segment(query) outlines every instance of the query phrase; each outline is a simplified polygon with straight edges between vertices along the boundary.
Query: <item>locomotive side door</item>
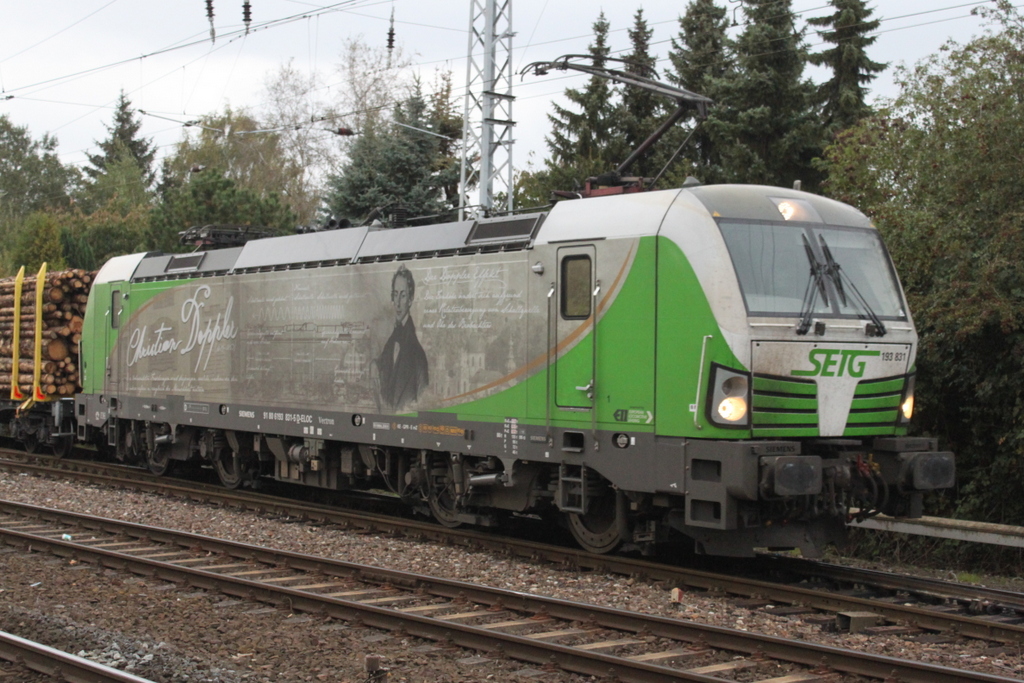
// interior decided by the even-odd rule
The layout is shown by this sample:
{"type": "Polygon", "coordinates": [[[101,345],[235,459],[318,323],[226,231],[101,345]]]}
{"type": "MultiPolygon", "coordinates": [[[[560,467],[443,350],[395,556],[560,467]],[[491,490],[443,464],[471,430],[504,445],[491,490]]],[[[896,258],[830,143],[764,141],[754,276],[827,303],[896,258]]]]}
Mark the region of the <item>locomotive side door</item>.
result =
{"type": "Polygon", "coordinates": [[[594,405],[596,371],[595,364],[595,338],[593,321],[596,309],[596,253],[593,245],[558,248],[557,303],[555,314],[556,323],[555,404],[560,408],[568,409],[569,413],[559,417],[573,419],[572,412],[582,413],[577,419],[591,420],[590,412],[594,405]]]}
{"type": "Polygon", "coordinates": [[[124,305],[122,300],[124,295],[120,287],[116,286],[110,292],[109,309],[106,317],[105,354],[106,354],[104,387],[105,393],[116,396],[121,373],[121,369],[118,357],[114,353],[115,346],[120,332],[122,314],[124,305]]]}

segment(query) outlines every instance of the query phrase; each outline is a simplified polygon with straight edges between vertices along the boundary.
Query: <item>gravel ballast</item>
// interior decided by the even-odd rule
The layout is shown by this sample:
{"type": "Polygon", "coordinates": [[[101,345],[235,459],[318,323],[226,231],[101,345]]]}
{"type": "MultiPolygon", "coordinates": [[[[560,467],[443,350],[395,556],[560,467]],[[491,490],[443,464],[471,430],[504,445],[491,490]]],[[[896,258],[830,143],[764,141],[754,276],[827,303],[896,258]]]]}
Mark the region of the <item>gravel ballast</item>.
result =
{"type": "MultiPolygon", "coordinates": [[[[198,591],[181,591],[175,586],[47,556],[7,550],[0,555],[0,629],[84,656],[156,681],[363,681],[363,656],[380,653],[393,681],[580,681],[588,679],[559,672],[544,672],[522,662],[480,657],[475,653],[305,615],[198,591]]],[[[915,642],[903,637],[837,633],[799,619],[741,608],[728,599],[689,591],[678,604],[671,601],[671,586],[594,572],[583,572],[434,543],[279,520],[253,513],[138,492],[111,489],[69,481],[0,472],[0,498],[176,529],[243,542],[556,597],[689,620],[1005,676],[1024,676],[1024,661],[1019,648],[959,638],[949,643],[915,642]]]]}

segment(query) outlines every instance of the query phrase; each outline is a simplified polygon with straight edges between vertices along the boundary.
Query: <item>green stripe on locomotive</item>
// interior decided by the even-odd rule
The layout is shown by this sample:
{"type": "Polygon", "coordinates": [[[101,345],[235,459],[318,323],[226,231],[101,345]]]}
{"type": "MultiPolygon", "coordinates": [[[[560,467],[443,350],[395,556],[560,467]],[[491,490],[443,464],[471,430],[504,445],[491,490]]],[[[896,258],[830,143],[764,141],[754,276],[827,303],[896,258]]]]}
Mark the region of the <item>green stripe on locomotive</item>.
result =
{"type": "Polygon", "coordinates": [[[131,317],[154,297],[170,289],[193,282],[191,280],[173,280],[160,282],[142,283],[117,282],[96,284],[91,289],[84,319],[81,348],[82,374],[82,392],[86,394],[101,394],[106,391],[107,367],[116,361],[110,356],[122,331],[130,328],[131,317]],[[113,296],[115,291],[120,293],[120,312],[113,311],[113,296]],[[111,315],[119,314],[120,324],[115,328],[111,326],[111,315]]]}

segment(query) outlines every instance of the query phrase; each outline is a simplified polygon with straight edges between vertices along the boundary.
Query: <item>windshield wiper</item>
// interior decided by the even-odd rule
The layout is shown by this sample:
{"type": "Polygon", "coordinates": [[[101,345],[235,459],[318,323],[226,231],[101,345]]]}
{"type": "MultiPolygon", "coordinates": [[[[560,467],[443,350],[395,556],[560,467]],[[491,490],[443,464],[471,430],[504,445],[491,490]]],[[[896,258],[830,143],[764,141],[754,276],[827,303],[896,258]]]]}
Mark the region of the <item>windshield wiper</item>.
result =
{"type": "Polygon", "coordinates": [[[819,240],[826,263],[824,267],[825,273],[832,282],[842,306],[847,306],[847,299],[843,285],[844,278],[849,287],[854,301],[867,315],[871,322],[866,327],[866,335],[883,337],[887,331],[885,326],[865,298],[861,294],[852,280],[842,269],[831,253],[830,249],[825,241],[824,236],[819,234],[819,240]]]}
{"type": "Polygon", "coordinates": [[[809,279],[806,287],[801,310],[801,319],[796,331],[797,335],[806,335],[810,328],[816,300],[819,293],[825,306],[828,306],[828,299],[825,286],[826,267],[818,261],[806,236],[802,235],[805,252],[810,265],[809,279]]]}

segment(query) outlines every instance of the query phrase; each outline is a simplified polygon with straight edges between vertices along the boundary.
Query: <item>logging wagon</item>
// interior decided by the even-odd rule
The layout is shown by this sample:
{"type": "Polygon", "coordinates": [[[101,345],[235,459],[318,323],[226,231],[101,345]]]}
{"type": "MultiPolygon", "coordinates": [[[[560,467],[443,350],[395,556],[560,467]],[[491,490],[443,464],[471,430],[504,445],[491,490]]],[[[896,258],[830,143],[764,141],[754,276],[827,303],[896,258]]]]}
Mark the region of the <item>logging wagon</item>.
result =
{"type": "Polygon", "coordinates": [[[80,383],[79,351],[92,274],[79,270],[48,273],[45,263],[35,276],[27,276],[23,267],[16,277],[0,280],[0,390],[5,398],[0,403],[0,429],[8,430],[6,435],[20,440],[28,451],[34,451],[41,444],[49,444],[60,456],[69,453],[74,444],[73,400],[80,383]]]}
{"type": "Polygon", "coordinates": [[[50,405],[46,428],[14,427],[23,439],[62,445],[67,434],[161,474],[187,461],[211,467],[228,487],[254,486],[265,478],[334,490],[384,491],[447,526],[490,526],[515,515],[557,519],[591,553],[685,541],[703,553],[740,556],[759,548],[797,548],[810,557],[841,537],[851,515],[921,515],[924,494],[953,485],[955,458],[930,439],[906,435],[913,410],[917,335],[895,271],[876,228],[857,209],[813,194],[775,187],[688,183],[678,189],[599,196],[557,203],[550,211],[414,227],[357,227],[251,240],[236,246],[180,254],[140,253],[110,259],[90,284],[80,346],[71,363],[81,384],[73,399],[41,400],[27,413],[50,405]]]}

